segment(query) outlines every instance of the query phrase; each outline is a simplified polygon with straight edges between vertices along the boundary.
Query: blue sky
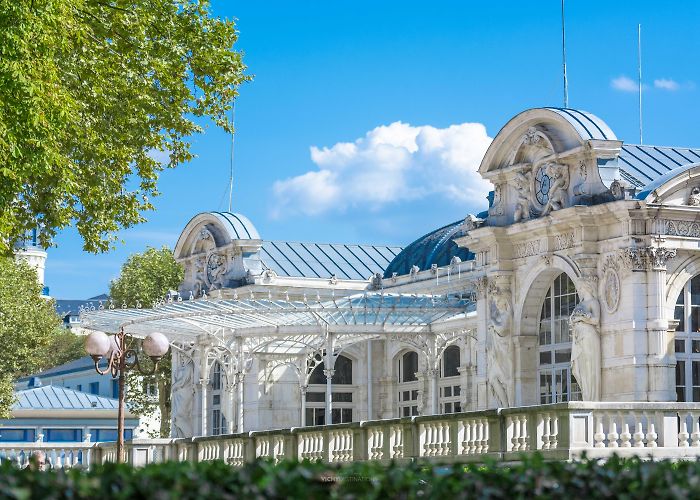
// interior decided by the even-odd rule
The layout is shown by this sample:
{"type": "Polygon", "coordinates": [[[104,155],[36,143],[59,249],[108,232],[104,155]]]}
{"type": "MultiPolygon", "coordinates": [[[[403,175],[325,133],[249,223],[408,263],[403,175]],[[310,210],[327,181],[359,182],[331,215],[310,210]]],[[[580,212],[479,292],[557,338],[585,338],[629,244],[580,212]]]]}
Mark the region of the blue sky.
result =
{"type": "MultiPolygon", "coordinates": [[[[560,0],[481,2],[453,1],[292,1],[241,2],[213,0],[215,15],[238,18],[239,44],[254,80],[243,88],[236,107],[235,181],[232,210],[249,216],[265,240],[381,243],[405,245],[428,231],[485,208],[484,187],[473,172],[487,143],[512,116],[529,107],[562,106],[560,0]]],[[[700,40],[695,34],[700,16],[700,2],[618,2],[567,0],[567,57],[570,107],[584,109],[602,117],[625,143],[638,143],[637,95],[631,85],[636,81],[636,28],[642,23],[645,94],[645,144],[700,147],[697,126],[700,40]]],[[[125,241],[109,254],[95,255],[82,252],[82,243],[73,230],[65,230],[49,253],[45,278],[54,298],[86,298],[104,292],[128,255],[150,246],[173,245],[188,220],[201,211],[226,210],[230,138],[210,125],[204,135],[194,138],[193,151],[198,157],[187,165],[162,174],[156,212],[147,213],[148,222],[119,235],[125,241]]]]}

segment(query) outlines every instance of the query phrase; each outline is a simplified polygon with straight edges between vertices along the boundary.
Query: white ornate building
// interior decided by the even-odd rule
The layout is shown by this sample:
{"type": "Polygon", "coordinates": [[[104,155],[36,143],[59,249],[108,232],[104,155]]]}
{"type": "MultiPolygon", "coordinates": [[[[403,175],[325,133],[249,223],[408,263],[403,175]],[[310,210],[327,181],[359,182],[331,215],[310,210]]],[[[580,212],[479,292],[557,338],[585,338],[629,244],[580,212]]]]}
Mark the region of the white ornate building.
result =
{"type": "Polygon", "coordinates": [[[171,300],[151,310],[104,310],[86,315],[85,326],[112,332],[121,327],[138,336],[160,330],[173,341],[173,430],[176,437],[532,405],[572,400],[646,402],[700,401],[700,150],[624,144],[596,115],[570,109],[540,108],[519,113],[500,130],[484,157],[478,172],[494,185],[484,212],[464,217],[419,239],[403,249],[360,245],[303,244],[263,240],[246,217],[228,213],[201,213],[185,226],[174,253],[186,270],[180,300],[171,300]]]}

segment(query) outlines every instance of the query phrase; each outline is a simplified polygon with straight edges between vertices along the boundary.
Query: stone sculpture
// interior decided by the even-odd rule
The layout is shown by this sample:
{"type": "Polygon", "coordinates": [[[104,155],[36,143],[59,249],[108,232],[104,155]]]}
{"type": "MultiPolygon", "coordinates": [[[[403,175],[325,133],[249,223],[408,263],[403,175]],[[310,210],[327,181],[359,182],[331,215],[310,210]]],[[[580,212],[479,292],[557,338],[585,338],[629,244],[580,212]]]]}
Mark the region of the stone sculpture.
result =
{"type": "Polygon", "coordinates": [[[193,437],[193,423],[192,423],[194,399],[194,386],[193,382],[194,370],[194,364],[192,359],[184,354],[179,353],[175,356],[173,374],[171,411],[172,415],[172,427],[171,434],[173,438],[193,437]]]}
{"type": "Polygon", "coordinates": [[[515,185],[517,192],[517,196],[516,205],[514,213],[514,222],[518,222],[530,218],[531,178],[532,174],[530,169],[526,168],[516,173],[515,178],[515,185]]]}
{"type": "Polygon", "coordinates": [[[486,342],[487,372],[488,384],[499,407],[510,407],[508,386],[512,381],[511,371],[512,359],[512,352],[510,335],[512,318],[512,307],[505,291],[497,290],[491,295],[490,312],[490,320],[486,342]]]}
{"type": "Polygon", "coordinates": [[[595,287],[590,281],[583,281],[579,288],[582,300],[574,309],[570,318],[572,333],[571,371],[581,389],[583,401],[599,401],[601,390],[601,346],[599,329],[600,317],[600,307],[594,291],[595,287]]]}
{"type": "Polygon", "coordinates": [[[556,211],[565,207],[568,202],[569,173],[568,166],[552,163],[550,163],[543,167],[547,176],[549,177],[551,184],[549,191],[549,197],[547,203],[542,211],[542,215],[546,215],[552,211],[556,211]]]}

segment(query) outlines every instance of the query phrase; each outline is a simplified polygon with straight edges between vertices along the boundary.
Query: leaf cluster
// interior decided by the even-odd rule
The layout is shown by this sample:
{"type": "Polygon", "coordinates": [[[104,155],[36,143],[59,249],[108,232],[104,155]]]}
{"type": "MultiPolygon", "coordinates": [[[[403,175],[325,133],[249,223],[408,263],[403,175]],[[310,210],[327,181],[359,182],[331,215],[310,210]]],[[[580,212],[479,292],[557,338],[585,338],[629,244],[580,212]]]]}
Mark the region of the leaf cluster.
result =
{"type": "Polygon", "coordinates": [[[0,498],[35,498],[64,499],[100,498],[111,499],[150,498],[162,499],[295,498],[317,499],[336,498],[350,499],[419,498],[458,499],[477,498],[510,499],[544,498],[561,499],[581,498],[674,499],[698,498],[700,483],[700,461],[673,462],[667,461],[655,462],[613,457],[605,462],[591,460],[546,462],[536,453],[513,465],[491,463],[481,466],[467,466],[460,464],[445,466],[415,462],[404,464],[353,463],[345,466],[316,463],[287,461],[276,464],[262,459],[235,469],[221,461],[195,463],[185,462],[169,462],[136,468],[125,465],[108,464],[96,466],[88,472],[78,470],[37,472],[17,469],[8,464],[0,465],[0,498]]]}
{"type": "Polygon", "coordinates": [[[154,209],[150,199],[158,194],[157,180],[164,167],[175,167],[191,159],[190,138],[204,130],[194,120],[203,116],[232,133],[232,124],[226,116],[237,94],[236,87],[248,80],[241,54],[232,49],[238,37],[233,21],[212,17],[208,0],[0,0],[0,254],[7,254],[30,229],[40,228],[41,245],[48,247],[59,229],[74,224],[82,237],[85,250],[93,252],[108,251],[113,245],[116,231],[144,221],[143,211],[154,209]]]}
{"type": "Polygon", "coordinates": [[[17,376],[30,373],[42,367],[46,350],[59,328],[60,320],[55,311],[53,301],[41,297],[42,288],[37,279],[36,271],[24,261],[0,256],[0,418],[7,417],[12,401],[12,380],[17,376]]]}

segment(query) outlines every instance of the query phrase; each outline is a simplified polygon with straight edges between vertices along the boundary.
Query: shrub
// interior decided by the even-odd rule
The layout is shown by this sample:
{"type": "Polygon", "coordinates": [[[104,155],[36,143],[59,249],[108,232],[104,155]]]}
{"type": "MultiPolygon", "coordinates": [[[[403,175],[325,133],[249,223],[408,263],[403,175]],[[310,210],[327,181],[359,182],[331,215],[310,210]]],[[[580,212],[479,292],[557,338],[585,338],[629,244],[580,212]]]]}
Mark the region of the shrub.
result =
{"type": "Polygon", "coordinates": [[[285,462],[275,465],[271,462],[262,460],[235,469],[221,461],[199,463],[173,462],[134,468],[127,465],[107,464],[85,471],[76,470],[39,472],[18,469],[7,463],[0,466],[0,498],[24,499],[33,498],[56,499],[154,499],[303,498],[308,500],[326,498],[407,498],[439,498],[445,500],[464,498],[514,499],[519,498],[672,498],[691,498],[700,496],[700,462],[648,462],[635,459],[623,460],[615,457],[604,463],[592,460],[573,462],[545,462],[540,455],[533,455],[519,463],[506,466],[498,464],[441,466],[417,462],[384,466],[376,463],[354,463],[342,467],[306,462],[285,462]]]}

